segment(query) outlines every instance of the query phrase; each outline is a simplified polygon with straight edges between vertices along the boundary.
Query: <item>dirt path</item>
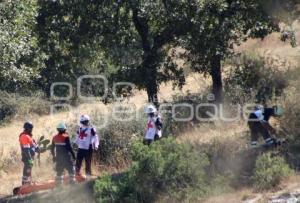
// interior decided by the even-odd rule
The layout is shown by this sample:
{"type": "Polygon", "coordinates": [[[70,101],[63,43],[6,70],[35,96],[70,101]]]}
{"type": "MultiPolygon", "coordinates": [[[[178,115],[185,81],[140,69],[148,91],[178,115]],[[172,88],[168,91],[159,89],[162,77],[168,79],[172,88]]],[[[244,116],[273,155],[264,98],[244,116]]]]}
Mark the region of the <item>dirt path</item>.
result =
{"type": "Polygon", "coordinates": [[[57,188],[53,190],[48,191],[40,192],[34,194],[21,197],[19,196],[12,197],[8,197],[1,199],[0,198],[0,203],[22,203],[22,202],[26,203],[30,202],[31,203],[53,203],[57,202],[70,203],[94,203],[95,201],[93,194],[93,187],[94,181],[87,181],[87,182],[75,185],[76,186],[66,186],[61,188],[57,188]]]}

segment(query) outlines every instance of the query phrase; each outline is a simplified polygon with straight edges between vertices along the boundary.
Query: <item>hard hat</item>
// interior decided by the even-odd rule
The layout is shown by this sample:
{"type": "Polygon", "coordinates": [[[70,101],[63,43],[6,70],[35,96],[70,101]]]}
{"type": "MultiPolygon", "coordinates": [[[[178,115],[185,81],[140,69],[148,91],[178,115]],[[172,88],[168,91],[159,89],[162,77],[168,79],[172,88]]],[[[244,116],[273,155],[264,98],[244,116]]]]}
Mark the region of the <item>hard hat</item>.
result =
{"type": "Polygon", "coordinates": [[[148,114],[157,112],[157,110],[155,106],[151,105],[150,105],[146,107],[145,112],[146,113],[148,114]]]}
{"type": "Polygon", "coordinates": [[[33,124],[30,122],[25,122],[23,128],[26,130],[32,130],[33,128],[33,124]]]}
{"type": "Polygon", "coordinates": [[[90,117],[87,115],[83,115],[81,116],[80,117],[80,122],[83,122],[90,121],[90,117]]]}
{"type": "Polygon", "coordinates": [[[282,107],[278,106],[273,106],[274,112],[274,116],[275,116],[279,117],[283,115],[284,112],[282,107]]]}
{"type": "Polygon", "coordinates": [[[62,122],[57,125],[57,129],[64,130],[68,129],[67,128],[65,123],[62,122]]]}

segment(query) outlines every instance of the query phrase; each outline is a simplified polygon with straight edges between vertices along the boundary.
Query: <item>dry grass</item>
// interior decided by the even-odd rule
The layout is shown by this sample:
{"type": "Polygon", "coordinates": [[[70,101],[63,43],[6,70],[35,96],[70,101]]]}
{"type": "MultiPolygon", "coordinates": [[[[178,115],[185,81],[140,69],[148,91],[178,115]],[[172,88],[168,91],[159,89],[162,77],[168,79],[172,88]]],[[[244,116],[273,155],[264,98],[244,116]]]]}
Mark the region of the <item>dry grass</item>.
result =
{"type": "Polygon", "coordinates": [[[213,140],[226,138],[226,139],[238,137],[245,137],[245,132],[248,130],[246,124],[242,122],[219,122],[215,124],[202,124],[198,127],[194,128],[189,131],[182,134],[178,139],[182,142],[186,142],[196,144],[205,143],[209,143],[213,140]]]}
{"type": "MultiPolygon", "coordinates": [[[[1,156],[0,161],[11,158],[12,151],[16,157],[17,166],[9,164],[11,165],[6,166],[6,171],[0,169],[0,182],[5,184],[0,184],[0,195],[6,195],[11,194],[12,188],[19,185],[21,181],[22,167],[18,138],[18,137],[22,130],[24,120],[15,120],[6,126],[1,128],[0,129],[0,134],[6,139],[1,139],[0,146],[0,154],[1,156]]],[[[99,115],[100,114],[108,114],[111,109],[111,105],[106,106],[99,102],[97,103],[93,103],[83,104],[78,107],[72,109],[68,112],[57,113],[53,115],[39,116],[27,116],[27,119],[32,121],[34,124],[33,138],[37,139],[43,135],[49,139],[56,133],[56,124],[63,121],[72,126],[77,125],[79,116],[83,114],[99,115]]],[[[42,181],[54,177],[54,172],[52,163],[49,152],[42,154],[42,167],[34,167],[33,174],[34,181],[42,181]]],[[[187,80],[187,84],[183,87],[183,91],[197,92],[203,86],[194,84],[201,82],[201,85],[205,80],[200,74],[192,74],[187,80]]],[[[136,109],[142,108],[147,102],[147,95],[145,91],[137,91],[134,96],[127,101],[123,102],[136,105],[136,109]]],[[[171,100],[173,94],[176,93],[172,89],[172,85],[168,83],[161,86],[159,96],[163,100],[171,100]]],[[[109,169],[117,172],[119,171],[116,169],[109,169]]],[[[181,92],[178,89],[176,92],[181,92]]],[[[103,168],[103,165],[98,167],[103,168]]]]}
{"type": "MultiPolygon", "coordinates": [[[[261,40],[254,39],[250,39],[245,43],[244,43],[239,47],[236,48],[237,52],[242,52],[246,50],[249,51],[255,51],[255,52],[268,57],[276,58],[280,58],[281,60],[285,60],[292,64],[293,65],[298,64],[299,60],[298,59],[300,52],[300,47],[292,48],[290,44],[287,42],[282,42],[280,39],[280,33],[274,33],[261,40]]],[[[296,30],[296,38],[299,45],[300,39],[300,32],[298,32],[300,29],[300,23],[299,21],[295,21],[293,25],[294,30],[296,30]]]]}
{"type": "Polygon", "coordinates": [[[255,196],[250,189],[241,189],[240,191],[232,192],[234,193],[226,194],[222,195],[208,198],[201,201],[201,202],[206,203],[223,203],[227,202],[234,203],[240,203],[247,198],[247,199],[250,198],[256,197],[255,196]]]}

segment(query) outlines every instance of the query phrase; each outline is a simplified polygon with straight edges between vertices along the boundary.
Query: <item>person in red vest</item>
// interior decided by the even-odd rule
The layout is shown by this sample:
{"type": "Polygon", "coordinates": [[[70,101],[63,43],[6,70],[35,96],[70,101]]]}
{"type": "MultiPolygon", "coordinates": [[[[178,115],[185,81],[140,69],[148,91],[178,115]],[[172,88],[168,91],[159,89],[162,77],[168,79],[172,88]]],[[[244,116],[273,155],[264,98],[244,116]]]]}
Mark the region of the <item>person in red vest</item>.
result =
{"type": "Polygon", "coordinates": [[[32,138],[33,124],[30,122],[26,122],[23,127],[24,129],[24,131],[20,134],[19,139],[21,150],[22,157],[22,161],[24,164],[23,170],[22,185],[29,184],[31,183],[31,174],[33,165],[34,153],[33,153],[37,147],[33,139],[32,138]]]}
{"type": "Polygon", "coordinates": [[[163,125],[161,117],[157,111],[156,107],[152,105],[146,106],[145,113],[147,113],[148,117],[145,135],[144,142],[144,144],[150,145],[153,141],[155,141],[159,140],[162,136],[162,125],[163,125]]]}
{"type": "Polygon", "coordinates": [[[63,182],[64,178],[63,174],[65,169],[66,170],[67,170],[69,174],[70,178],[70,183],[75,183],[75,171],[73,165],[75,164],[73,164],[75,160],[75,155],[73,151],[68,133],[66,132],[67,130],[65,123],[59,123],[57,127],[58,134],[55,135],[52,140],[51,149],[51,153],[53,157],[53,162],[56,162],[56,172],[57,174],[56,179],[56,183],[60,186],[63,182]]]}

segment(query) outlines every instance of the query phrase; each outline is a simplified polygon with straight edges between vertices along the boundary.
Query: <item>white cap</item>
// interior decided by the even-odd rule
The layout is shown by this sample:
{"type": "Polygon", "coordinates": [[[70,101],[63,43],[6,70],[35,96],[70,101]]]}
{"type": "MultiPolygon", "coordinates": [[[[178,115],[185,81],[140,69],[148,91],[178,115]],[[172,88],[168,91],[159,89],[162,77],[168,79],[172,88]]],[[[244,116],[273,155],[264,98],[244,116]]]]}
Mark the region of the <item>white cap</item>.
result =
{"type": "Polygon", "coordinates": [[[157,112],[157,110],[155,106],[153,105],[148,105],[145,109],[145,113],[150,114],[148,113],[153,113],[157,112]]]}
{"type": "Polygon", "coordinates": [[[81,115],[80,118],[80,122],[90,121],[90,117],[87,115],[81,115]]]}

